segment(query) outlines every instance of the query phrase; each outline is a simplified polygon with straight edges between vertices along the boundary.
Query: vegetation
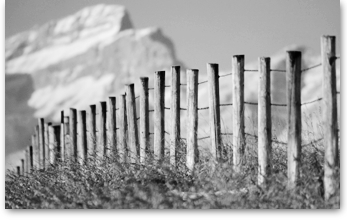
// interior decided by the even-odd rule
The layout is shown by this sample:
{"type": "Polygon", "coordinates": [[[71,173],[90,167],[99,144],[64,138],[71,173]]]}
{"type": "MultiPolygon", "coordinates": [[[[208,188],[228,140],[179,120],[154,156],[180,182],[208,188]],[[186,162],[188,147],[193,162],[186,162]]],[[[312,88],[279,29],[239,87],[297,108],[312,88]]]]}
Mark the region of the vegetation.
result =
{"type": "MultiPolygon", "coordinates": [[[[232,172],[231,164],[227,160],[221,161],[213,172],[207,156],[201,156],[194,173],[189,174],[182,161],[185,156],[181,149],[179,165],[176,169],[168,166],[168,160],[164,160],[161,164],[156,164],[150,157],[148,161],[149,165],[142,166],[133,164],[120,164],[116,156],[107,160],[89,159],[87,165],[80,166],[70,162],[60,163],[45,170],[36,170],[27,176],[18,176],[13,172],[8,172],[5,187],[5,198],[6,208],[24,209],[29,208],[83,208],[154,209],[245,209],[283,208],[306,209],[340,208],[340,196],[339,192],[328,201],[324,202],[323,171],[323,157],[322,146],[316,143],[304,148],[302,156],[301,180],[295,190],[287,190],[286,185],[286,148],[282,145],[273,144],[273,172],[266,185],[262,187],[257,186],[257,148],[255,144],[247,143],[244,162],[244,169],[239,175],[232,172]]],[[[230,147],[226,143],[224,152],[229,151],[230,147]]]]}

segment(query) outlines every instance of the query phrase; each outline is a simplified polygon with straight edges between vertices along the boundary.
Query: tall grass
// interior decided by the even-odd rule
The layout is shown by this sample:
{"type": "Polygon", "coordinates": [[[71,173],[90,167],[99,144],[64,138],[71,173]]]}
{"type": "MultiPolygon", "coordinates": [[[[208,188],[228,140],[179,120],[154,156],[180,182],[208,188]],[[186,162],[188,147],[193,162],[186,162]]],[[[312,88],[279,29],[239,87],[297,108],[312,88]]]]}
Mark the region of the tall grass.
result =
{"type": "MultiPolygon", "coordinates": [[[[194,172],[189,174],[184,164],[185,156],[185,143],[179,148],[177,169],[170,166],[168,158],[159,163],[154,162],[153,157],[149,156],[146,165],[119,163],[117,156],[102,160],[94,158],[88,160],[88,165],[78,165],[72,162],[59,163],[44,170],[35,170],[27,176],[18,176],[13,172],[8,172],[5,187],[5,200],[6,208],[24,209],[41,208],[76,208],[159,209],[245,209],[282,208],[307,209],[340,208],[340,196],[339,191],[328,201],[324,201],[323,174],[323,149],[321,144],[315,143],[303,149],[302,157],[301,178],[295,190],[288,190],[286,186],[287,182],[286,173],[286,146],[273,144],[273,154],[272,175],[268,179],[268,184],[262,187],[257,186],[257,151],[256,143],[248,139],[242,173],[232,173],[232,166],[228,159],[223,160],[212,170],[208,155],[201,155],[194,172]]],[[[225,142],[223,150],[226,157],[231,150],[231,145],[225,142]]]]}

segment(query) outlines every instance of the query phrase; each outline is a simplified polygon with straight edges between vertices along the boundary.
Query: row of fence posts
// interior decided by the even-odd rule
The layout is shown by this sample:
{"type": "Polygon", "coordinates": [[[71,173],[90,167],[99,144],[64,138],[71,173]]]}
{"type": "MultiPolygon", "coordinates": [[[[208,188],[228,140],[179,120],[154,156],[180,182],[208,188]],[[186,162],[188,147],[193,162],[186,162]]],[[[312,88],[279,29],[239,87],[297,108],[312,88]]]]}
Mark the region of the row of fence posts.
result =
{"type": "MultiPolygon", "coordinates": [[[[25,161],[21,159],[22,167],[17,167],[18,174],[25,174],[24,170],[37,169],[44,169],[58,160],[64,161],[67,157],[80,164],[84,164],[92,153],[96,153],[99,158],[113,154],[119,155],[120,162],[124,162],[146,164],[146,151],[150,147],[149,116],[149,90],[154,90],[154,131],[153,152],[156,160],[162,160],[164,156],[165,112],[165,71],[159,71],[154,73],[154,89],[148,87],[148,77],[141,77],[140,97],[140,110],[139,131],[137,122],[134,84],[127,85],[125,94],[121,95],[118,109],[116,107],[116,97],[109,97],[108,103],[100,101],[99,118],[99,128],[96,127],[96,105],[90,105],[89,110],[87,131],[87,112],[71,108],[69,117],[62,112],[60,125],[52,125],[52,123],[44,123],[44,119],[40,118],[31,142],[25,152],[25,161]],[[116,109],[119,110],[119,118],[118,129],[116,123],[116,109]],[[116,131],[119,131],[119,142],[117,142],[116,131]]],[[[325,150],[324,175],[325,199],[330,198],[338,189],[336,170],[339,164],[338,149],[336,72],[336,53],[334,36],[321,36],[321,51],[323,72],[324,146],[325,150]]],[[[287,101],[287,122],[288,134],[287,151],[288,155],[287,168],[288,185],[291,189],[296,186],[300,176],[301,152],[301,51],[288,51],[286,59],[287,101]]],[[[272,147],[271,101],[270,58],[266,57],[261,57],[258,62],[259,66],[258,111],[258,185],[264,184],[271,173],[272,147]]],[[[233,125],[233,137],[232,146],[233,164],[232,168],[236,173],[241,171],[245,146],[244,101],[244,55],[237,55],[232,57],[233,125]]],[[[219,84],[219,71],[218,64],[207,64],[210,138],[210,150],[212,163],[217,164],[222,155],[221,150],[222,145],[221,137],[219,84]]],[[[188,69],[186,73],[187,81],[187,111],[186,166],[193,172],[198,151],[197,141],[198,117],[198,77],[199,71],[195,69],[188,69]]],[[[170,141],[169,152],[171,166],[177,166],[177,149],[181,141],[180,128],[180,96],[180,66],[173,66],[171,70],[171,94],[170,141]]]]}

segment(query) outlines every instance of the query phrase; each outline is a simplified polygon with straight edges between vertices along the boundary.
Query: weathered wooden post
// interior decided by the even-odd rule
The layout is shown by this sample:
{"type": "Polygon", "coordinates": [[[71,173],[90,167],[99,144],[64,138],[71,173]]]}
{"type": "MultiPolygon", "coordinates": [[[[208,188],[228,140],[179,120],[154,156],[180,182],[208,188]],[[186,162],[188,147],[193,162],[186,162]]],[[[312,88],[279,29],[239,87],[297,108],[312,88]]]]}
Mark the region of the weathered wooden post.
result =
{"type": "Polygon", "coordinates": [[[70,141],[70,149],[71,147],[70,154],[70,159],[74,162],[76,162],[77,148],[77,110],[73,108],[70,108],[70,119],[69,117],[70,125],[69,129],[70,135],[69,133],[70,141]]]}
{"type": "Polygon", "coordinates": [[[99,135],[98,141],[97,156],[99,159],[104,157],[106,153],[107,147],[107,133],[106,129],[107,121],[107,103],[103,101],[104,102],[100,102],[99,113],[99,127],[98,131],[99,135]]]}
{"type": "Polygon", "coordinates": [[[135,99],[134,84],[130,84],[128,85],[127,86],[127,101],[126,99],[127,105],[127,114],[128,134],[128,143],[130,155],[129,153],[129,159],[130,163],[137,163],[138,159],[139,151],[138,135],[136,115],[136,108],[135,99]]]}
{"type": "Polygon", "coordinates": [[[334,195],[339,187],[337,180],[339,177],[336,170],[339,166],[339,160],[337,122],[337,104],[336,81],[336,36],[321,36],[321,53],[323,69],[323,105],[324,135],[325,160],[324,163],[324,183],[325,199],[327,200],[333,195],[334,195]]]}
{"type": "Polygon", "coordinates": [[[23,159],[21,159],[21,175],[23,175],[24,177],[25,173],[25,160],[23,159]]]}
{"type": "Polygon", "coordinates": [[[44,120],[43,118],[39,118],[38,120],[39,132],[38,137],[38,141],[40,156],[40,168],[45,169],[45,158],[46,160],[45,151],[45,141],[44,134],[45,136],[44,125],[44,120]]]}
{"type": "Polygon", "coordinates": [[[88,125],[89,123],[88,130],[88,156],[86,159],[90,158],[96,154],[97,145],[97,141],[96,124],[96,105],[90,105],[89,108],[88,125]]]}
{"type": "Polygon", "coordinates": [[[139,119],[140,125],[140,162],[141,164],[145,164],[146,154],[146,150],[148,149],[149,143],[149,108],[148,87],[148,82],[149,78],[147,77],[140,77],[141,86],[140,89],[140,121],[139,119]]]}
{"type": "Polygon", "coordinates": [[[209,99],[209,114],[210,136],[210,143],[211,141],[210,150],[213,162],[216,163],[218,159],[222,158],[221,155],[221,136],[220,113],[220,108],[219,85],[219,68],[218,64],[214,64],[210,63],[211,64],[207,64],[208,87],[209,99]]]}
{"type": "MultiPolygon", "coordinates": [[[[36,134],[32,135],[31,138],[31,142],[33,150],[33,159],[32,164],[33,162],[33,168],[37,169],[38,167],[38,162],[37,145],[36,141],[37,139],[36,134]]],[[[36,133],[36,129],[35,132],[36,133]]]]}
{"type": "Polygon", "coordinates": [[[270,57],[261,57],[258,59],[259,67],[259,75],[258,98],[258,185],[262,185],[266,183],[266,179],[271,173],[271,169],[272,147],[271,142],[272,138],[271,115],[271,93],[270,89],[271,85],[270,77],[271,79],[270,70],[270,57]]]}
{"type": "Polygon", "coordinates": [[[186,165],[189,170],[192,171],[194,170],[195,163],[197,155],[197,140],[198,118],[198,77],[199,71],[196,69],[189,70],[188,69],[186,74],[187,76],[187,115],[188,113],[187,122],[187,154],[186,165]]]}
{"type": "Polygon", "coordinates": [[[40,160],[42,159],[40,157],[41,153],[40,155],[39,142],[39,125],[36,125],[35,130],[35,148],[36,146],[35,155],[35,164],[37,169],[41,169],[41,164],[40,160]]]}
{"type": "Polygon", "coordinates": [[[60,138],[60,134],[61,128],[60,130],[60,125],[50,125],[49,127],[48,125],[49,135],[49,148],[50,152],[49,153],[50,155],[49,160],[50,164],[55,165],[59,157],[60,138]]]}
{"type": "Polygon", "coordinates": [[[109,97],[107,118],[108,124],[108,131],[109,145],[107,150],[105,151],[107,152],[105,156],[110,157],[111,154],[114,155],[117,153],[117,145],[116,119],[116,97],[109,97]]]}
{"type": "Polygon", "coordinates": [[[171,118],[170,123],[171,121],[170,142],[171,140],[170,149],[170,164],[174,167],[176,167],[177,157],[177,148],[179,148],[180,144],[180,66],[172,66],[171,69],[171,104],[170,108],[171,112],[171,118]]]}
{"type": "Polygon", "coordinates": [[[45,152],[45,168],[48,168],[50,165],[50,156],[49,152],[50,154],[49,145],[49,131],[48,127],[52,125],[51,121],[50,123],[44,123],[44,134],[45,148],[44,146],[45,152]]]}
{"type": "Polygon", "coordinates": [[[63,137],[64,139],[60,142],[63,143],[64,143],[64,150],[60,152],[63,153],[62,156],[63,157],[62,161],[66,161],[70,159],[71,159],[71,153],[72,155],[71,148],[70,131],[70,123],[69,116],[64,116],[64,122],[63,127],[64,131],[63,132],[63,137]]]}
{"type": "Polygon", "coordinates": [[[120,160],[121,163],[127,162],[127,128],[126,101],[126,95],[124,94],[120,96],[119,113],[119,140],[120,144],[119,148],[118,153],[120,160]]]}
{"type": "Polygon", "coordinates": [[[31,169],[30,164],[30,146],[26,146],[28,147],[25,149],[25,172],[27,176],[29,174],[31,169]]]}
{"type": "Polygon", "coordinates": [[[288,107],[287,111],[288,139],[288,148],[287,146],[288,159],[287,163],[288,169],[288,175],[287,173],[288,181],[288,187],[293,188],[295,187],[299,178],[299,171],[301,159],[301,52],[297,51],[288,51],[286,59],[286,66],[287,88],[287,101],[288,107]]]}
{"type": "Polygon", "coordinates": [[[77,156],[77,160],[80,165],[83,165],[86,161],[87,163],[87,133],[86,112],[85,110],[81,110],[78,114],[78,145],[77,156]]]}
{"type": "Polygon", "coordinates": [[[31,146],[29,146],[29,162],[28,160],[29,164],[29,168],[28,169],[30,173],[31,173],[34,167],[33,162],[33,147],[31,146]]]}
{"type": "Polygon", "coordinates": [[[155,159],[161,161],[164,156],[164,152],[165,134],[164,136],[165,130],[165,109],[164,105],[165,101],[165,71],[156,71],[154,77],[154,157],[155,159]]]}
{"type": "Polygon", "coordinates": [[[245,144],[245,134],[244,127],[245,129],[244,120],[244,55],[236,55],[232,57],[233,83],[233,96],[232,94],[233,100],[233,170],[236,172],[240,172],[242,167],[243,159],[245,144]]]}
{"type": "Polygon", "coordinates": [[[21,174],[20,170],[20,166],[18,166],[16,167],[17,171],[17,175],[20,176],[21,174]]]}

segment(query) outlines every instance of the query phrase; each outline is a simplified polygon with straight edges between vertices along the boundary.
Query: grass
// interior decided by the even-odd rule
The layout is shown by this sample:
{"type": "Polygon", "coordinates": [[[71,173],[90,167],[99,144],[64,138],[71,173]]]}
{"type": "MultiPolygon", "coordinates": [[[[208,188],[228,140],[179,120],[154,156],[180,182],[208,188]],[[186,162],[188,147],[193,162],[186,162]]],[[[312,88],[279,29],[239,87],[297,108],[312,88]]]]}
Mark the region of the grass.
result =
{"type": "MultiPolygon", "coordinates": [[[[248,142],[245,152],[244,167],[241,173],[237,174],[232,172],[231,164],[226,160],[221,162],[212,173],[208,156],[201,155],[200,159],[193,174],[189,174],[183,163],[184,157],[184,144],[180,150],[180,160],[178,168],[174,169],[168,164],[168,160],[164,160],[160,165],[151,164],[144,166],[132,164],[122,164],[118,162],[116,157],[105,160],[92,159],[88,160],[88,165],[78,166],[67,162],[52,166],[45,171],[37,170],[27,176],[18,176],[13,172],[8,172],[5,187],[5,209],[62,209],[71,208],[78,209],[82,208],[125,209],[279,209],[333,209],[340,208],[340,190],[328,201],[324,201],[323,196],[324,192],[323,183],[323,155],[321,145],[313,144],[303,149],[302,156],[301,178],[295,190],[287,190],[286,167],[286,150],[284,146],[273,145],[273,154],[272,175],[268,180],[268,184],[262,187],[257,186],[257,146],[248,142]]],[[[230,145],[224,145],[225,153],[230,150],[230,145]]],[[[148,163],[155,163],[149,158],[148,163]]]]}

